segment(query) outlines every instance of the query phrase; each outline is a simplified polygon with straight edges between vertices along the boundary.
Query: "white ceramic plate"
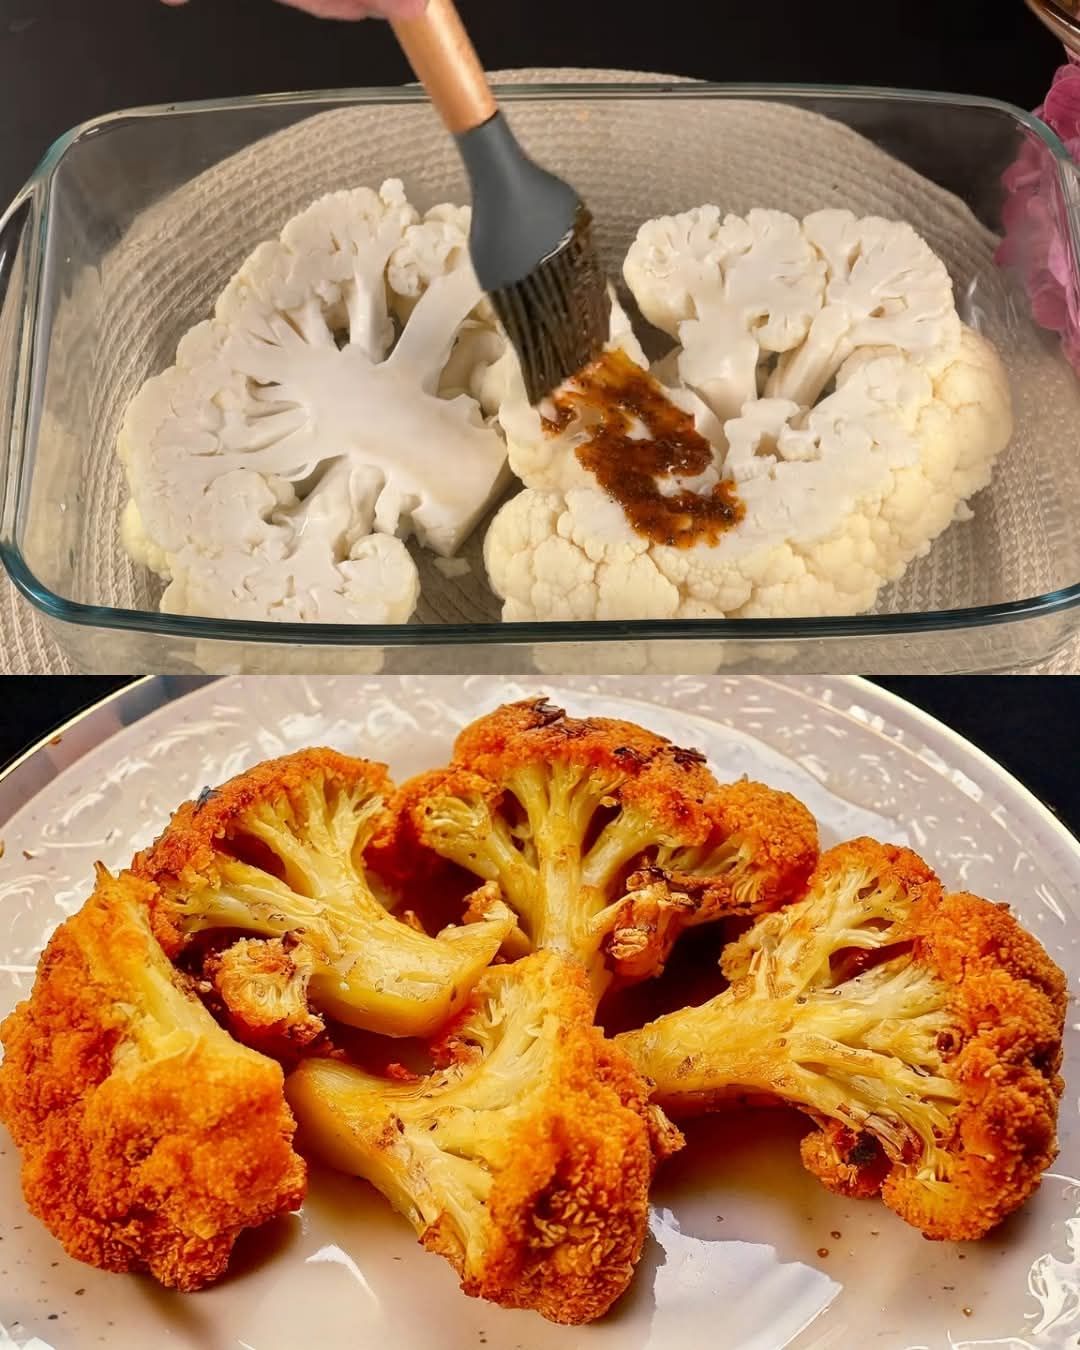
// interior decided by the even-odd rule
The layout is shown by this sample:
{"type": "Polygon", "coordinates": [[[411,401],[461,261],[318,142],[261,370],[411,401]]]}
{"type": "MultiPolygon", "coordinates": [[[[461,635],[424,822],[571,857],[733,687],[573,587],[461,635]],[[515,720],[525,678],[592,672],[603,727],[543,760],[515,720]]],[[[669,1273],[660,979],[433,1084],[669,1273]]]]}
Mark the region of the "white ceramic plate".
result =
{"type": "MultiPolygon", "coordinates": [[[[419,1250],[410,1231],[363,1182],[316,1175],[305,1208],[244,1247],[231,1275],[216,1288],[190,1297],[167,1294],[146,1278],[107,1275],[73,1262],[21,1206],[14,1149],[0,1131],[0,1347],[138,1350],[347,1350],[669,1350],[709,1346],[709,1350],[984,1350],[1072,1350],[1080,1345],[1080,1211],[1077,1028],[1070,1026],[1060,1160],[1027,1210],[982,1245],[929,1244],[878,1204],[832,1198],[799,1166],[797,1122],[779,1113],[704,1122],[692,1130],[690,1146],[657,1178],[650,1242],[631,1291],[607,1320],[586,1329],[565,1329],[465,1298],[442,1259],[419,1250]]],[[[862,831],[916,847],[935,864],[946,883],[1008,900],[1072,976],[1078,969],[1080,846],[1004,771],[944,728],[886,694],[858,681],[637,679],[513,683],[501,679],[383,678],[367,680],[252,679],[214,683],[158,708],[99,743],[101,723],[116,729],[162,700],[162,681],[151,682],[29,759],[0,789],[0,1016],[29,991],[36,956],[53,927],[83,902],[95,858],[117,868],[154,835],[178,801],[262,758],[318,742],[387,760],[399,776],[443,761],[457,727],[503,700],[544,691],[575,713],[621,714],[705,751],[720,775],[752,774],[799,794],[818,815],[826,844],[862,831]],[[36,794],[5,819],[3,799],[28,782],[36,794]]]]}

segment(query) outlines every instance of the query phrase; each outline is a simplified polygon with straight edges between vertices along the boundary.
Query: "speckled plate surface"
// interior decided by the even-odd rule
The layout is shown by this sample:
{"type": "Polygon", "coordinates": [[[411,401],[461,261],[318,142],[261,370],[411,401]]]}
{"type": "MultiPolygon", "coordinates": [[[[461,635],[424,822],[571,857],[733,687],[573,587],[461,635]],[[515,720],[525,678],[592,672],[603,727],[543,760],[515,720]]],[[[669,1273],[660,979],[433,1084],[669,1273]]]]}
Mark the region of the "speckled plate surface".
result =
{"type": "MultiPolygon", "coordinates": [[[[709,1346],[709,1350],[1073,1350],[1080,1345],[1080,1067],[1076,1027],[1069,1027],[1061,1158],[1026,1211],[981,1245],[931,1245],[877,1204],[829,1197],[798,1165],[798,1123],[782,1113],[704,1121],[691,1130],[689,1147],[662,1172],[655,1187],[651,1237],[635,1283],[611,1317],[587,1329],[565,1329],[464,1298],[446,1264],[417,1248],[408,1229],[364,1183],[318,1173],[304,1208],[243,1245],[230,1276],[215,1289],[189,1297],[167,1294],[147,1279],[107,1275],[73,1262],[21,1206],[14,1149],[0,1130],[0,1349],[110,1350],[348,1350],[377,1346],[400,1350],[671,1350],[709,1346]]],[[[861,681],[655,678],[514,683],[492,677],[375,679],[246,679],[207,684],[173,700],[183,683],[148,680],[24,760],[0,785],[0,1016],[28,992],[38,951],[54,926],[83,902],[95,858],[117,868],[157,831],[176,802],[259,759],[317,742],[387,760],[399,776],[442,761],[458,726],[504,699],[544,692],[576,713],[620,714],[703,750],[723,777],[749,773],[799,794],[818,815],[826,844],[862,831],[911,845],[926,855],[949,885],[1008,900],[1074,978],[1078,968],[1080,846],[1024,789],[981,753],[915,710],[861,681]]]]}

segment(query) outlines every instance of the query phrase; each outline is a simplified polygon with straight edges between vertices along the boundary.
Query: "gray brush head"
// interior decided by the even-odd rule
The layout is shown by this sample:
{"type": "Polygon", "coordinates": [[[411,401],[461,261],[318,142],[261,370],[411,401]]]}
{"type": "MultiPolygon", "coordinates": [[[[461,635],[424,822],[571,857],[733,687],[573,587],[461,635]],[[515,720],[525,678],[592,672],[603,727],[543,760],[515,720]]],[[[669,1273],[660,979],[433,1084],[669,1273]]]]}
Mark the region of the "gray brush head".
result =
{"type": "Polygon", "coordinates": [[[536,266],[520,283],[489,291],[494,308],[518,354],[529,399],[535,405],[568,378],[596,359],[608,339],[610,324],[610,301],[606,283],[592,240],[591,219],[584,206],[579,206],[574,227],[555,251],[536,266]]]}
{"type": "Polygon", "coordinates": [[[596,358],[609,337],[610,301],[604,274],[594,247],[589,213],[571,187],[533,163],[522,151],[500,113],[485,124],[457,138],[472,183],[473,211],[470,247],[475,270],[519,356],[529,400],[535,403],[596,358]]]}

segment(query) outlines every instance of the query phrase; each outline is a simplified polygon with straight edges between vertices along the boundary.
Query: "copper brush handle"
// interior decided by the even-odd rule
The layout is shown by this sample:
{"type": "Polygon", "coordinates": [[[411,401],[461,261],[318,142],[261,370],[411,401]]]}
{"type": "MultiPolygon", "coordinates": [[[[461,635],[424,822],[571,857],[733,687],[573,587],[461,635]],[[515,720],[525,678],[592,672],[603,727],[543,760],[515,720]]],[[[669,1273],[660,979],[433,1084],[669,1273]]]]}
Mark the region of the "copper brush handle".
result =
{"type": "Polygon", "coordinates": [[[418,19],[394,21],[392,25],[397,38],[417,77],[424,86],[448,130],[456,136],[471,131],[489,121],[497,113],[497,106],[478,56],[452,0],[429,0],[425,14],[418,19]]]}
{"type": "Polygon", "coordinates": [[[589,216],[574,188],[538,166],[526,155],[500,111],[453,0],[429,0],[425,14],[418,19],[393,22],[396,38],[461,152],[473,195],[469,250],[477,280],[488,295],[520,359],[526,391],[533,404],[595,358],[608,338],[610,307],[604,276],[592,242],[589,216]]]}

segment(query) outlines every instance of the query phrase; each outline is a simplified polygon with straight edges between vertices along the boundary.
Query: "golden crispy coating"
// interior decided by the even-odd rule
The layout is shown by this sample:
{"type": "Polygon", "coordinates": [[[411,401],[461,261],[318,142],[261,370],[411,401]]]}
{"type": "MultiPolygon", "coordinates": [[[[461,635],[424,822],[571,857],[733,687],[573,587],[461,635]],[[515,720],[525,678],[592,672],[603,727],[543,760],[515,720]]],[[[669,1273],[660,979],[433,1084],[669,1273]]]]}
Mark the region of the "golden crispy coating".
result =
{"type": "Polygon", "coordinates": [[[288,1062],[325,1032],[324,1020],[310,1010],[307,994],[312,965],[304,949],[284,938],[266,939],[240,939],[222,951],[210,955],[203,964],[202,973],[222,1003],[228,1028],[238,1040],[288,1062]]]}
{"type": "Polygon", "coordinates": [[[625,1290],[642,1247],[647,1225],[649,1183],[657,1160],[681,1145],[681,1135],[648,1104],[648,1091],[626,1057],[592,1023],[592,998],[579,963],[547,952],[490,970],[438,1048],[443,1067],[416,1083],[402,1084],[325,1060],[305,1059],[285,1087],[309,1143],[338,1168],[366,1177],[414,1224],[424,1246],[445,1256],[459,1272],[465,1292],[506,1306],[534,1309],[553,1321],[575,1324],[601,1317],[625,1290]]]}
{"type": "Polygon", "coordinates": [[[792,795],[749,780],[719,786],[708,801],[712,825],[709,839],[700,851],[671,852],[656,860],[668,875],[671,887],[688,895],[694,902],[693,923],[703,923],[719,916],[760,914],[801,896],[818,861],[818,833],[816,821],[807,808],[792,795]]]}
{"type": "MultiPolygon", "coordinates": [[[[315,1011],[360,1028],[396,1036],[430,1036],[461,1004],[512,928],[514,919],[505,906],[494,906],[482,922],[445,928],[437,937],[392,915],[375,895],[367,876],[365,851],[382,818],[391,786],[384,766],[316,748],[263,763],[180,807],[159,839],[135,859],[135,871],[158,885],[164,901],[155,908],[156,930],[169,955],[177,955],[198,932],[239,930],[257,936],[288,939],[290,959],[300,977],[286,985],[294,1004],[304,990],[315,1011]]],[[[237,1027],[249,1025],[251,1008],[278,999],[281,973],[272,950],[261,961],[246,947],[243,965],[233,964],[228,981],[218,980],[218,990],[237,1027]],[[261,988],[246,987],[244,975],[261,988]]],[[[310,1026],[298,1008],[287,1018],[294,1031],[310,1026]]]]}
{"type": "Polygon", "coordinates": [[[627,897],[606,945],[611,967],[625,982],[659,976],[678,937],[688,928],[723,918],[764,913],[801,896],[818,860],[818,829],[813,815],[794,796],[748,780],[717,786],[707,801],[712,826],[707,841],[699,847],[658,847],[648,863],[626,878],[627,897]]]}
{"type": "Polygon", "coordinates": [[[545,700],[530,700],[504,706],[464,728],[455,742],[453,762],[465,765],[493,783],[507,782],[517,769],[526,771],[541,762],[571,766],[615,782],[620,804],[655,814],[664,832],[686,842],[705,841],[710,821],[703,809],[716,784],[700,751],[678,747],[664,738],[630,722],[606,718],[575,719],[545,700]]]}
{"type": "Polygon", "coordinates": [[[732,1097],[764,1093],[802,1108],[819,1126],[803,1143],[803,1162],[832,1189],[851,1195],[881,1194],[887,1205],[930,1237],[963,1240],[981,1237],[1028,1198],[1055,1156],[1064,1006],[1064,977],[1035,939],[1021,929],[1007,908],[969,895],[945,895],[932,871],[912,852],[863,839],[824,854],[805,900],[761,919],[724,953],[723,968],[732,986],[707,1004],[671,1014],[618,1039],[654,1086],[654,1099],[676,1111],[704,1110],[732,1097]]]}
{"type": "Polygon", "coordinates": [[[425,826],[429,798],[453,794],[483,802],[494,817],[505,807],[514,840],[525,841],[521,815],[528,811],[530,788],[543,793],[546,784],[532,782],[544,767],[562,771],[568,792],[581,788],[576,800],[566,803],[575,814],[570,823],[583,834],[602,810],[635,809],[656,819],[656,834],[670,836],[673,844],[705,844],[712,823],[704,805],[717,786],[698,751],[684,750],[634,724],[605,718],[575,719],[541,699],[503,706],[466,727],[457,738],[450,766],[422,774],[407,782],[396,795],[390,826],[376,842],[372,858],[381,872],[402,887],[418,877],[438,876],[440,855],[431,845],[425,826]]]}
{"type": "Polygon", "coordinates": [[[114,879],[101,869],[95,891],[82,910],[57,929],[41,959],[33,992],[0,1026],[5,1055],[0,1068],[0,1116],[23,1154],[22,1181],[27,1205],[75,1258],[112,1271],[149,1270],[164,1286],[195,1290],[223,1274],[239,1233],[299,1206],[305,1191],[305,1163],[291,1148],[295,1124],[282,1094],[282,1069],[272,1061],[234,1042],[184,986],[152,935],[148,918],[153,889],[127,874],[114,879]]]}
{"type": "Polygon", "coordinates": [[[204,877],[215,873],[223,851],[232,848],[253,855],[251,861],[272,869],[274,876],[285,873],[291,860],[274,855],[273,848],[245,829],[248,812],[260,812],[268,805],[291,813],[305,798],[313,781],[338,794],[349,792],[357,803],[358,814],[369,801],[378,811],[394,790],[385,765],[353,758],[327,748],[312,748],[258,764],[217,787],[205,787],[197,798],[181,804],[157,839],[133,859],[132,872],[155,883],[164,902],[157,904],[153,915],[155,930],[165,951],[174,957],[185,947],[189,929],[173,903],[185,889],[196,889],[204,877]]]}
{"type": "Polygon", "coordinates": [[[574,719],[541,700],[506,706],[470,725],[458,737],[451,766],[413,778],[395,797],[389,824],[372,851],[373,864],[400,890],[420,876],[427,885],[438,877],[442,859],[499,886],[522,928],[510,950],[551,948],[571,953],[585,963],[599,993],[614,974],[626,980],[641,979],[660,971],[679,933],[688,925],[771,907],[800,893],[817,858],[817,831],[812,817],[794,798],[751,783],[719,787],[698,751],[682,749],[630,723],[602,718],[574,719]]]}
{"type": "Polygon", "coordinates": [[[1027,1200],[1057,1155],[1057,1115],[1064,1084],[1060,1076],[1066,996],[1065,977],[1035,938],[1021,928],[1007,908],[968,894],[950,894],[934,907],[924,903],[913,912],[908,927],[915,960],[948,985],[951,1030],[940,1034],[944,1073],[962,1088],[961,1102],[950,1123],[948,1183],[942,1188],[921,1185],[911,1169],[893,1168],[883,1185],[885,1203],[929,1236],[955,1240],[982,1235],[1027,1200]]]}

